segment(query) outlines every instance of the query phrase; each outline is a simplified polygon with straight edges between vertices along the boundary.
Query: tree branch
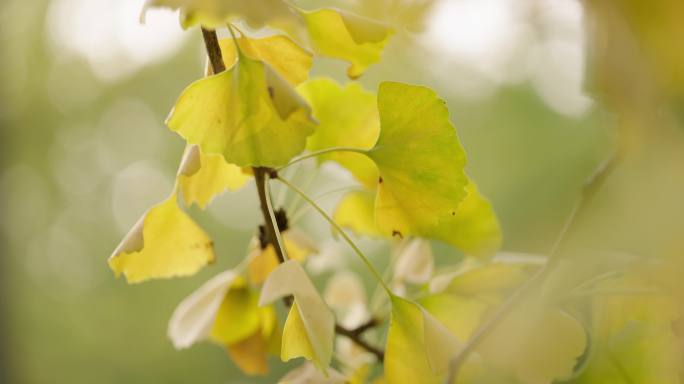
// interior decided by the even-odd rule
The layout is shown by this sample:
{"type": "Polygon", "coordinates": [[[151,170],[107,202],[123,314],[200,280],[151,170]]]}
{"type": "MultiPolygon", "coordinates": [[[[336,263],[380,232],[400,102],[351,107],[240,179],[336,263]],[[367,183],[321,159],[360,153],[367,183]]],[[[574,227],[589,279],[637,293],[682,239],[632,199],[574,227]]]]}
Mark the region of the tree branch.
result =
{"type": "MultiPolygon", "coordinates": [[[[270,168],[264,167],[253,167],[254,174],[259,198],[260,206],[265,225],[265,232],[268,242],[274,249],[280,263],[283,263],[285,259],[283,250],[281,248],[276,235],[277,228],[277,224],[272,218],[268,208],[270,196],[268,196],[266,186],[267,179],[277,177],[276,171],[270,168]]],[[[339,324],[335,324],[335,332],[340,335],[345,336],[364,349],[376,356],[379,361],[383,361],[384,357],[384,351],[369,344],[361,338],[362,334],[378,324],[376,320],[372,319],[370,321],[352,330],[347,329],[339,324]]],[[[222,72],[226,69],[224,64],[217,36],[215,31],[202,28],[202,33],[206,49],[214,75],[222,72]]],[[[292,305],[293,297],[289,296],[284,298],[284,302],[288,307],[292,305]]]]}

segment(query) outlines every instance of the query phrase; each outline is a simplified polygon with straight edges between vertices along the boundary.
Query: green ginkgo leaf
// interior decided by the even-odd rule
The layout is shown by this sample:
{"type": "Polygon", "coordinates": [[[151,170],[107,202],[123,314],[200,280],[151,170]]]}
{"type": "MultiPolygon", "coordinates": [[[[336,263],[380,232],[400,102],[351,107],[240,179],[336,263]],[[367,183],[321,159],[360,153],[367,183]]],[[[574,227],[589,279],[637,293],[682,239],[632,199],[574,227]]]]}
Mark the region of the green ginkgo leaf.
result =
{"type": "Polygon", "coordinates": [[[449,119],[449,114],[444,102],[429,88],[392,82],[385,82],[380,85],[378,96],[378,105],[381,122],[381,131],[375,147],[366,153],[377,165],[380,174],[375,208],[376,223],[380,232],[386,235],[414,235],[432,238],[439,236],[455,217],[461,202],[466,195],[465,187],[469,183],[464,171],[466,159],[455,130],[449,119]]]}
{"type": "Polygon", "coordinates": [[[270,273],[263,286],[259,304],[264,305],[272,302],[282,297],[290,295],[294,296],[294,302],[291,308],[283,330],[281,353],[281,358],[284,362],[297,357],[303,357],[311,361],[322,371],[327,371],[332,356],[334,333],[334,314],[321,298],[315,287],[302,267],[297,261],[288,260],[270,273]]]}
{"type": "Polygon", "coordinates": [[[370,65],[379,61],[381,54],[393,31],[384,25],[373,20],[347,12],[331,9],[321,9],[316,11],[302,12],[311,41],[315,50],[321,55],[344,60],[350,63],[347,73],[350,78],[358,78],[366,69],[370,65]]]}
{"type": "Polygon", "coordinates": [[[479,191],[474,182],[470,181],[466,186],[467,194],[452,217],[443,219],[432,237],[452,245],[466,253],[475,256],[488,256],[500,249],[502,237],[499,222],[491,204],[479,191]]]}
{"type": "MultiPolygon", "coordinates": [[[[299,86],[298,90],[312,108],[312,114],[319,123],[315,133],[310,136],[307,141],[307,149],[313,151],[336,147],[371,149],[376,142],[380,131],[380,124],[375,94],[364,90],[358,83],[349,83],[343,87],[329,79],[322,78],[310,80],[299,86]]],[[[374,188],[377,182],[378,172],[372,161],[362,154],[353,152],[332,152],[318,156],[319,162],[330,161],[335,161],[350,171],[361,183],[370,188],[374,188]]]]}
{"type": "Polygon", "coordinates": [[[222,154],[226,162],[241,166],[277,166],[285,164],[291,158],[304,149],[306,137],[313,132],[314,127],[308,106],[289,84],[265,63],[240,55],[238,63],[230,70],[196,81],[184,90],[167,120],[170,129],[177,132],[190,144],[197,144],[204,154],[222,154]]]}
{"type": "Polygon", "coordinates": [[[202,154],[198,146],[192,145],[186,151],[178,173],[177,180],[185,205],[189,206],[195,203],[204,210],[213,198],[227,190],[232,191],[240,189],[247,183],[251,176],[243,172],[242,168],[226,162],[221,155],[214,154],[208,155],[202,154]]]}
{"type": "Polygon", "coordinates": [[[151,208],[146,212],[125,237],[110,257],[107,263],[117,276],[123,273],[129,283],[136,283],[151,279],[193,275],[204,266],[215,261],[213,243],[206,233],[178,206],[176,194],[172,194],[167,200],[151,208]]]}
{"type": "Polygon", "coordinates": [[[461,343],[443,326],[431,315],[417,304],[408,300],[392,295],[391,297],[392,309],[384,363],[385,367],[385,377],[388,384],[415,383],[443,383],[448,369],[449,361],[457,354],[461,347],[461,343]]]}

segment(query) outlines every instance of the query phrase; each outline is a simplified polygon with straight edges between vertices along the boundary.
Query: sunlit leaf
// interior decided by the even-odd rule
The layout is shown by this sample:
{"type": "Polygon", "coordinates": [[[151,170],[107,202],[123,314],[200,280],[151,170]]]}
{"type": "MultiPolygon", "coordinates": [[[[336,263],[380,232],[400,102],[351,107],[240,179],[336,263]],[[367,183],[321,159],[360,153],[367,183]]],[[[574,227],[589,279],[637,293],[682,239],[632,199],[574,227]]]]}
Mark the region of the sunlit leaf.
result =
{"type": "Polygon", "coordinates": [[[230,288],[225,295],[215,315],[214,322],[210,335],[211,340],[217,343],[222,344],[229,345],[241,340],[245,339],[258,330],[261,324],[258,312],[260,308],[257,306],[258,298],[258,294],[250,289],[243,278],[238,278],[232,284],[230,288]]]}
{"type": "Polygon", "coordinates": [[[446,288],[446,291],[451,293],[471,296],[492,294],[493,293],[503,293],[521,284],[529,277],[522,266],[500,262],[490,262],[469,267],[471,266],[466,266],[455,274],[446,288]]]}
{"type": "Polygon", "coordinates": [[[136,283],[151,279],[193,275],[204,266],[215,261],[212,241],[202,229],[178,206],[177,198],[174,193],[167,200],[150,208],[134,226],[118,246],[108,260],[108,264],[117,276],[123,273],[129,283],[136,283]]]}
{"type": "Polygon", "coordinates": [[[497,217],[489,201],[481,195],[474,183],[470,181],[466,187],[467,194],[452,217],[441,222],[433,237],[450,244],[468,254],[476,256],[488,256],[498,250],[501,244],[501,231],[497,217]]]}
{"type": "Polygon", "coordinates": [[[313,132],[314,125],[310,119],[308,106],[287,82],[266,64],[248,58],[243,55],[235,66],[229,70],[197,81],[186,88],[179,98],[167,121],[169,128],[179,133],[190,144],[198,144],[203,154],[222,154],[225,160],[238,166],[276,166],[284,164],[292,157],[304,149],[306,137],[313,132]]]}
{"type": "Polygon", "coordinates": [[[367,153],[377,164],[380,174],[376,204],[376,223],[382,234],[404,236],[411,234],[426,237],[437,237],[454,219],[459,206],[466,194],[465,187],[468,181],[463,169],[466,159],[455,130],[449,120],[449,114],[444,102],[431,90],[425,87],[391,82],[384,82],[379,87],[378,100],[381,122],[381,130],[377,145],[367,153]]]}
{"type": "Polygon", "coordinates": [[[211,202],[213,198],[227,190],[232,191],[240,189],[247,183],[251,176],[243,172],[241,168],[233,164],[227,163],[221,155],[208,155],[202,154],[198,146],[192,145],[186,151],[178,173],[178,182],[185,205],[189,206],[195,203],[203,210],[211,202]]]}
{"type": "Polygon", "coordinates": [[[490,304],[485,301],[475,298],[462,295],[449,294],[441,293],[420,298],[418,301],[423,307],[443,324],[454,335],[460,340],[467,340],[471,335],[480,325],[485,314],[490,308],[490,304]]]}
{"type": "Polygon", "coordinates": [[[338,204],[334,212],[333,217],[334,221],[341,227],[350,229],[357,234],[374,236],[378,236],[379,232],[375,224],[374,210],[375,198],[375,193],[364,191],[353,191],[346,194],[338,204]]]}
{"type": "MultiPolygon", "coordinates": [[[[265,62],[282,77],[294,86],[303,82],[308,78],[308,74],[312,64],[312,54],[302,48],[289,38],[283,35],[275,35],[261,38],[256,38],[240,37],[235,40],[244,54],[251,59],[265,62]]],[[[235,47],[235,41],[231,38],[218,40],[226,67],[230,67],[238,60],[238,53],[235,47]]]]}
{"type": "Polygon", "coordinates": [[[392,296],[392,311],[385,355],[385,376],[387,383],[443,383],[449,362],[457,353],[461,346],[460,342],[443,326],[420,306],[408,300],[392,296]]]}
{"type": "Polygon", "coordinates": [[[322,9],[303,13],[311,41],[316,51],[321,55],[344,60],[350,63],[347,73],[350,78],[357,78],[365,71],[368,66],[379,61],[382,51],[393,31],[380,23],[351,13],[330,9],[322,9]]]}
{"type": "Polygon", "coordinates": [[[304,270],[298,262],[290,260],[282,264],[270,274],[264,283],[260,299],[260,305],[266,304],[288,295],[294,296],[294,302],[284,326],[282,343],[281,360],[286,361],[298,357],[304,357],[314,363],[319,369],[326,371],[330,363],[332,355],[334,332],[334,317],[331,311],[323,301],[316,289],[304,270]]]}
{"type": "Polygon", "coordinates": [[[239,277],[238,273],[232,270],[227,270],[208,281],[180,303],[174,312],[169,323],[168,333],[169,337],[177,349],[187,348],[196,342],[207,339],[211,333],[216,315],[232,283],[239,277]]]}
{"type": "Polygon", "coordinates": [[[247,338],[227,346],[229,357],[246,375],[265,375],[269,371],[267,362],[268,350],[268,341],[264,339],[260,331],[257,331],[247,338]]]}
{"type": "MultiPolygon", "coordinates": [[[[268,244],[263,250],[257,239],[254,240],[251,246],[250,258],[251,260],[248,266],[248,270],[250,281],[254,284],[261,284],[273,270],[278,267],[279,261],[272,245],[268,244]]],[[[282,232],[283,241],[288,257],[301,263],[311,254],[318,252],[316,244],[304,234],[295,228],[291,228],[282,232]]]]}
{"type": "MultiPolygon", "coordinates": [[[[322,78],[309,81],[299,86],[298,90],[311,106],[313,115],[319,123],[315,133],[310,136],[307,141],[307,149],[314,151],[334,147],[347,147],[365,149],[371,149],[376,142],[380,131],[380,124],[375,95],[365,90],[356,83],[349,83],[343,87],[329,79],[322,78]]],[[[374,188],[377,182],[378,172],[372,161],[362,154],[350,152],[332,152],[318,157],[319,162],[330,161],[336,161],[350,171],[361,183],[370,188],[374,188]]]]}

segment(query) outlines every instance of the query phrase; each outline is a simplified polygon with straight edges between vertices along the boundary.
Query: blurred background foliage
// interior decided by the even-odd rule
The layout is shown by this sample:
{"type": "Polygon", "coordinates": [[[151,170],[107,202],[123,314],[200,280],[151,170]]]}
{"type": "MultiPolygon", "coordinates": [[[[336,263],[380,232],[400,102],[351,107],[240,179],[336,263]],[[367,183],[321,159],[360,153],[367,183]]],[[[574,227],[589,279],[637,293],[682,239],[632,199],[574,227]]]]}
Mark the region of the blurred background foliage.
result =
{"type": "MultiPolygon", "coordinates": [[[[216,242],[218,262],[192,278],[129,286],[113,277],[105,261],[122,236],[147,207],[168,195],[183,148],[182,140],[164,127],[164,119],[182,88],[202,75],[204,59],[199,31],[181,31],[173,12],[149,12],[146,25],[137,24],[143,0],[5,0],[0,5],[1,51],[0,82],[2,257],[0,263],[0,382],[35,383],[245,382],[222,350],[206,343],[178,353],[166,338],[166,324],[175,305],[203,281],[240,261],[259,222],[258,203],[251,188],[220,197],[206,212],[192,211],[216,242]]],[[[369,90],[385,79],[429,85],[445,98],[469,159],[467,170],[494,204],[502,225],[505,251],[546,254],[552,246],[586,179],[600,163],[617,153],[621,161],[582,217],[565,250],[565,258],[576,265],[594,265],[604,257],[670,258],[680,265],[684,243],[684,157],[681,126],[684,115],[684,33],[684,5],[678,0],[639,1],[511,0],[440,0],[425,12],[424,29],[415,35],[403,34],[392,40],[380,64],[371,67],[359,81],[369,90]]],[[[345,247],[331,239],[329,228],[304,210],[298,224],[322,244],[317,264],[322,284],[332,268],[356,268],[356,261],[345,247]]],[[[330,210],[351,180],[339,168],[327,167],[308,188],[330,210]]],[[[331,60],[318,60],[312,75],[331,75],[345,83],[345,65],[331,60]]],[[[379,243],[363,239],[362,245],[379,265],[386,264],[390,249],[379,243]]],[[[270,383],[294,365],[272,365],[272,376],[248,381],[270,383]]],[[[370,16],[384,17],[379,2],[368,2],[360,7],[370,16]]],[[[438,260],[453,262],[459,255],[445,247],[437,247],[438,260]]],[[[304,184],[311,169],[306,166],[291,176],[304,184]]],[[[303,1],[304,6],[347,5],[341,2],[303,1]]],[[[558,287],[582,272],[558,278],[558,287]]]]}

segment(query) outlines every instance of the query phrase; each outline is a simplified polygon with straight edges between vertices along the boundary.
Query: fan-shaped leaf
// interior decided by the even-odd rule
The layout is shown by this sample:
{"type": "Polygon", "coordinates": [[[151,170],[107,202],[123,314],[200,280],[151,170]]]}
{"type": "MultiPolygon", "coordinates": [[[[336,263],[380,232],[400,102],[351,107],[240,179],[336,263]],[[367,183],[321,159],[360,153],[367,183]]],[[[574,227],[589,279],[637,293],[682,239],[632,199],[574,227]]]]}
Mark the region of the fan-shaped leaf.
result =
{"type": "Polygon", "coordinates": [[[242,55],[238,63],[230,70],[196,81],[185,89],[179,98],[167,121],[169,128],[179,133],[190,144],[198,144],[203,154],[222,154],[225,160],[238,166],[277,166],[285,163],[304,148],[306,137],[313,132],[313,124],[310,119],[309,108],[289,84],[267,65],[262,62],[253,60],[242,55]]]}
{"type": "Polygon", "coordinates": [[[358,78],[368,66],[379,61],[382,51],[393,31],[378,22],[350,13],[332,9],[322,9],[310,12],[303,12],[308,32],[315,50],[322,55],[351,62],[347,72],[349,78],[358,78]]]}
{"type": "Polygon", "coordinates": [[[396,296],[391,296],[392,312],[385,356],[385,376],[388,384],[401,383],[442,383],[448,367],[449,362],[459,351],[461,344],[448,330],[417,304],[396,296]]]}
{"type": "Polygon", "coordinates": [[[331,360],[334,334],[334,317],[332,312],[324,302],[304,270],[298,262],[290,260],[282,264],[269,275],[263,286],[259,305],[272,302],[287,295],[294,295],[294,302],[283,330],[281,358],[284,362],[296,357],[304,357],[314,363],[319,369],[326,371],[331,360]]]}
{"type": "Polygon", "coordinates": [[[107,263],[117,276],[123,273],[129,283],[136,283],[151,279],[193,275],[205,265],[214,261],[213,243],[204,231],[185,213],[178,207],[177,198],[174,193],[165,201],[149,209],[135,225],[122,241],[110,257],[107,263]]]}
{"type": "Polygon", "coordinates": [[[189,206],[195,203],[203,210],[212,201],[214,197],[222,193],[226,190],[233,191],[240,189],[247,183],[251,176],[243,172],[241,168],[224,160],[223,156],[214,154],[208,155],[202,154],[198,146],[192,145],[186,151],[178,173],[178,182],[185,205],[189,206]]]}
{"type": "MultiPolygon", "coordinates": [[[[282,77],[294,86],[303,82],[308,78],[308,74],[312,64],[312,54],[302,48],[289,38],[283,35],[275,35],[261,38],[253,38],[241,37],[236,40],[242,52],[248,57],[254,60],[259,60],[266,63],[282,77]]],[[[238,53],[235,47],[235,41],[231,38],[218,40],[226,67],[230,68],[234,65],[238,58],[238,53]]]]}

